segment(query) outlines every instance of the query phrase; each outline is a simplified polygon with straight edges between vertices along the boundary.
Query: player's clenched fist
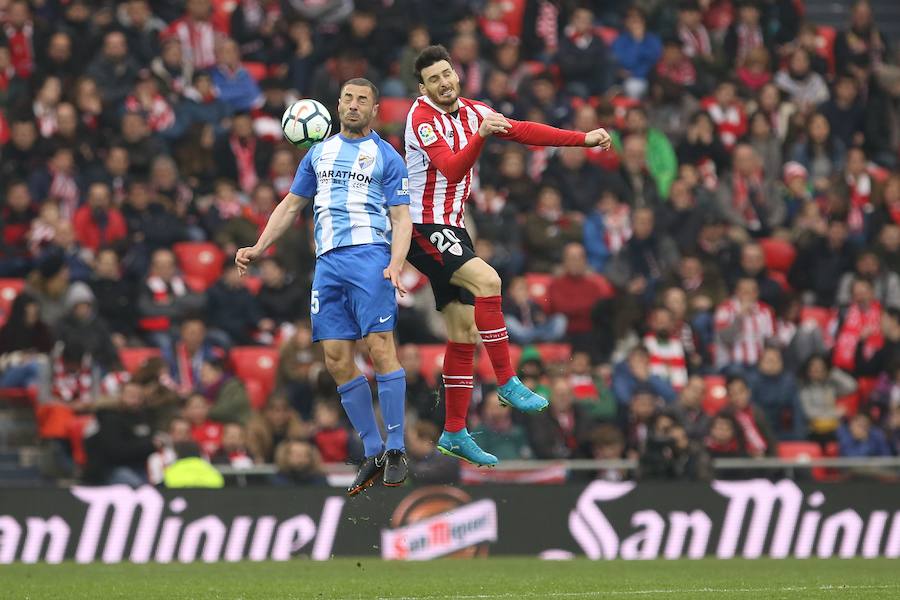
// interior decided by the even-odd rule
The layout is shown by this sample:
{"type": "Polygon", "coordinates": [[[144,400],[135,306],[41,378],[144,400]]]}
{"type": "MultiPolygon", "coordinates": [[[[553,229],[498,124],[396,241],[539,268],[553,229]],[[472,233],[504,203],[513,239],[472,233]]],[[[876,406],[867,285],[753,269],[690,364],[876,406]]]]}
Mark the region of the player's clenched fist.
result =
{"type": "Polygon", "coordinates": [[[259,250],[254,247],[246,247],[238,250],[235,257],[235,262],[241,276],[245,275],[250,264],[252,262],[258,258],[261,253],[259,250]]]}
{"type": "Polygon", "coordinates": [[[507,119],[500,113],[490,113],[485,116],[481,124],[480,124],[478,132],[484,138],[498,133],[503,134],[507,132],[511,127],[511,125],[507,119]]]}
{"type": "Polygon", "coordinates": [[[608,150],[611,145],[611,138],[608,132],[603,128],[598,128],[585,134],[585,147],[599,147],[604,150],[608,150]]]}

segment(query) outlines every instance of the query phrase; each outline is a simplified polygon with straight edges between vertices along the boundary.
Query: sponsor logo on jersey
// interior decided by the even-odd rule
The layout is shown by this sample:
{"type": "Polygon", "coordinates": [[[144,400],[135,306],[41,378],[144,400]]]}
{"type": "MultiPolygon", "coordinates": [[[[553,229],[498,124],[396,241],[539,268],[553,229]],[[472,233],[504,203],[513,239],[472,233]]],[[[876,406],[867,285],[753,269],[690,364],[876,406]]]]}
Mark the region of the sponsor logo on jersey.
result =
{"type": "Polygon", "coordinates": [[[417,130],[423,145],[426,146],[430,145],[438,140],[437,135],[431,125],[427,123],[421,123],[417,130]]]}

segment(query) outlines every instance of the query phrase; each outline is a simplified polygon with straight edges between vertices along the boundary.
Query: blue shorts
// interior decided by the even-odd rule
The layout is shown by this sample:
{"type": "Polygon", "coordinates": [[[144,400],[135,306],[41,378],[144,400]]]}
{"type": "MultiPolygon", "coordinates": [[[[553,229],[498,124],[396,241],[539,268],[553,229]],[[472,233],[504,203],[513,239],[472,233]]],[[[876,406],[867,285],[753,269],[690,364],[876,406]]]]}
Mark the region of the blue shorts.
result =
{"type": "Polygon", "coordinates": [[[390,281],[384,278],[383,272],[390,262],[390,246],[375,243],[334,248],[317,258],[313,282],[310,308],[313,341],[330,340],[359,340],[374,332],[392,331],[397,318],[397,306],[395,290],[390,281]]]}

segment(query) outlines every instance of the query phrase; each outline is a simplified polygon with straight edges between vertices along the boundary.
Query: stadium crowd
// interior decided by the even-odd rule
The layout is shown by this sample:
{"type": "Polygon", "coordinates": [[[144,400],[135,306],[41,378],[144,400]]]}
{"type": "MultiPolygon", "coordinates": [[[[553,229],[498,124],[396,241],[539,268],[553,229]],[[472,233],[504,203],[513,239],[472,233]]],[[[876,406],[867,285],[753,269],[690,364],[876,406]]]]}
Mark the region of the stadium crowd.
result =
{"type": "MultiPolygon", "coordinates": [[[[418,89],[411,62],[430,42],[448,45],[462,81],[462,95],[484,101],[508,116],[587,131],[602,125],[614,133],[614,151],[522,148],[490,139],[479,166],[480,187],[467,213],[477,252],[504,277],[505,312],[522,380],[552,400],[548,412],[526,418],[502,408],[485,370],[469,424],[480,446],[502,459],[640,458],[640,478],[709,478],[710,458],[777,456],[781,442],[811,441],[832,456],[882,456],[900,452],[900,66],[867,1],[854,2],[845,30],[832,31],[803,20],[803,3],[790,0],[576,1],[560,0],[310,0],[180,1],[0,0],[0,311],[0,388],[31,390],[40,437],[54,458],[56,475],[98,483],[172,482],[204,476],[205,461],[237,467],[275,462],[280,484],[323,483],[323,464],[350,460],[360,454],[308,325],[313,254],[309,211],[249,278],[240,279],[232,262],[235,249],[252,244],[291,182],[301,152],[282,140],[279,119],[291,100],[311,96],[332,107],[343,80],[363,75],[382,87],[380,131],[402,150],[405,114],[418,89]]],[[[460,466],[433,449],[443,421],[438,374],[443,333],[425,279],[409,268],[396,331],[407,376],[411,473],[416,481],[456,481],[460,466]]],[[[602,470],[597,476],[616,479],[636,474],[602,470]]]]}

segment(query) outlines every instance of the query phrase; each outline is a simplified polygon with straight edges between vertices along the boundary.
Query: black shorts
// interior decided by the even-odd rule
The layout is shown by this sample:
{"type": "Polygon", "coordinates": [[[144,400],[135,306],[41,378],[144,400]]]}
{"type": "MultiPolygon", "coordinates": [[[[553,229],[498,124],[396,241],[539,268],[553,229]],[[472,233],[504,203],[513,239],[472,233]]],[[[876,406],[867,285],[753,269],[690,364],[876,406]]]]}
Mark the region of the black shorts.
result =
{"type": "Polygon", "coordinates": [[[453,274],[468,261],[476,257],[471,239],[464,228],[438,224],[414,224],[410,248],[407,258],[408,262],[429,279],[434,295],[437,309],[441,310],[453,300],[464,304],[475,305],[475,296],[467,290],[450,283],[453,274]]]}

